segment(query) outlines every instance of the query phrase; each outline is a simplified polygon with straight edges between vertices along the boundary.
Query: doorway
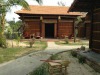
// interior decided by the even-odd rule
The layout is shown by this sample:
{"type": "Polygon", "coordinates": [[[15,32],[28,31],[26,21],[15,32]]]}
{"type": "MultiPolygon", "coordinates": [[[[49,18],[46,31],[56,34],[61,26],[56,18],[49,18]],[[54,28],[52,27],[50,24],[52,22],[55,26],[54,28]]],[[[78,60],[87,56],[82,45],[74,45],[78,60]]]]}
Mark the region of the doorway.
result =
{"type": "Polygon", "coordinates": [[[45,38],[54,38],[54,23],[45,23],[45,38]]]}

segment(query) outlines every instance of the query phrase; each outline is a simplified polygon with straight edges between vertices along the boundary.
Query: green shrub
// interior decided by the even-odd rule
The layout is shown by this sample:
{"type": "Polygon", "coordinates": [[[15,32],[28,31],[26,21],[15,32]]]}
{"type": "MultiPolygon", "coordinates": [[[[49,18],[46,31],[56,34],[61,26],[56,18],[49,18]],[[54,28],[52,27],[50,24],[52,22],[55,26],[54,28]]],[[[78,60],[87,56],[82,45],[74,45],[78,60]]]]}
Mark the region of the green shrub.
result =
{"type": "Polygon", "coordinates": [[[51,60],[56,60],[54,59],[58,60],[59,59],[58,54],[55,54],[50,57],[51,60]]]}
{"type": "Polygon", "coordinates": [[[83,63],[82,64],[86,62],[85,59],[85,57],[80,55],[77,56],[78,58],[79,63],[83,63]]]}
{"type": "Polygon", "coordinates": [[[71,51],[71,54],[73,57],[77,57],[77,52],[75,51],[71,51]]]}
{"type": "Polygon", "coordinates": [[[32,48],[32,47],[35,42],[35,38],[33,37],[29,42],[30,48],[32,48]]]}
{"type": "Polygon", "coordinates": [[[34,71],[29,74],[30,75],[49,75],[48,70],[48,64],[45,63],[39,67],[34,71]]]}
{"type": "Polygon", "coordinates": [[[11,39],[12,37],[11,33],[9,32],[7,33],[5,33],[5,35],[7,39],[11,39]]]}
{"type": "Polygon", "coordinates": [[[85,50],[85,46],[81,46],[81,50],[85,50]]]}
{"type": "Polygon", "coordinates": [[[6,48],[7,47],[6,38],[4,35],[1,35],[0,38],[0,47],[6,48]]]}
{"type": "Polygon", "coordinates": [[[68,36],[65,36],[65,43],[68,44],[69,43],[68,36]]]}

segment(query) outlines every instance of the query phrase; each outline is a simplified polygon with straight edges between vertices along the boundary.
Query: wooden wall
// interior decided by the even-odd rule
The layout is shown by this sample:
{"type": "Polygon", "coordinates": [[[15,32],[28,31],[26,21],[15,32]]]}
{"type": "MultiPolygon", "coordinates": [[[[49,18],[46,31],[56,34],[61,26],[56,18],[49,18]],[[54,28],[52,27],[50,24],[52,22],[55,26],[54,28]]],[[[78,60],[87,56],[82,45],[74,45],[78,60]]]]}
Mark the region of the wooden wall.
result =
{"type": "Polygon", "coordinates": [[[78,27],[78,37],[80,38],[84,38],[85,36],[85,27],[81,25],[78,27]]]}
{"type": "Polygon", "coordinates": [[[73,21],[72,17],[69,21],[69,19],[63,19],[65,20],[61,19],[58,21],[58,18],[52,18],[51,20],[50,15],[48,19],[48,16],[46,19],[46,17],[41,20],[38,18],[39,19],[35,19],[31,18],[33,19],[27,18],[26,17],[24,21],[26,25],[25,26],[23,34],[23,37],[28,38],[30,38],[30,35],[34,34],[37,35],[35,34],[40,33],[40,36],[44,38],[45,38],[45,23],[54,23],[54,38],[61,37],[59,38],[64,38],[66,36],[70,36],[74,34],[73,21]]]}
{"type": "Polygon", "coordinates": [[[92,42],[92,50],[96,52],[100,53],[100,8],[98,8],[94,10],[93,19],[93,29],[92,42]]]}
{"type": "Polygon", "coordinates": [[[86,29],[85,36],[88,40],[90,37],[90,23],[86,23],[86,28],[85,26],[86,29]]]}
{"type": "Polygon", "coordinates": [[[24,31],[24,35],[22,36],[27,37],[28,37],[29,39],[30,35],[34,34],[37,35],[35,34],[40,33],[40,21],[25,21],[26,25],[24,31]]]}
{"type": "Polygon", "coordinates": [[[66,22],[60,21],[58,27],[58,37],[63,38],[66,36],[69,36],[73,34],[73,22],[66,22]]]}
{"type": "Polygon", "coordinates": [[[91,23],[90,19],[91,21],[91,16],[89,12],[86,16],[85,21],[85,36],[88,40],[90,37],[90,28],[91,23]]]}

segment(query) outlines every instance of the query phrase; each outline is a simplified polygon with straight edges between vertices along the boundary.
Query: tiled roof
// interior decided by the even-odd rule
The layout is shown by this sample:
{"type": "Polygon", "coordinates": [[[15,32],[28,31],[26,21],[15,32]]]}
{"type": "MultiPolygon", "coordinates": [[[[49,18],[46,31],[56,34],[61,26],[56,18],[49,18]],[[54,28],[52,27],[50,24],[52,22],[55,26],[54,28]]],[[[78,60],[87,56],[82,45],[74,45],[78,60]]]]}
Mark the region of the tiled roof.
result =
{"type": "Polygon", "coordinates": [[[22,9],[14,13],[21,14],[39,14],[52,15],[82,15],[78,12],[69,12],[71,13],[67,12],[69,8],[70,7],[60,6],[36,6],[30,5],[30,10],[28,10],[22,9]]]}

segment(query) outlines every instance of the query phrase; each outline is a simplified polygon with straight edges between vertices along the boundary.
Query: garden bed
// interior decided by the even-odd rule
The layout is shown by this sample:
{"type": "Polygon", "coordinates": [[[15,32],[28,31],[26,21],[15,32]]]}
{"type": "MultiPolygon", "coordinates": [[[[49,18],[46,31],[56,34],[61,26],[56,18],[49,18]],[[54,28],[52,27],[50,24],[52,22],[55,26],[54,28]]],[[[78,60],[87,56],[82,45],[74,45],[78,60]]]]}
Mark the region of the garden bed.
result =
{"type": "MultiPolygon", "coordinates": [[[[70,63],[67,69],[67,73],[69,73],[66,75],[100,75],[100,73],[98,73],[86,64],[84,63],[80,63],[78,59],[77,58],[72,56],[71,53],[71,51],[67,51],[69,52],[63,52],[52,56],[51,59],[54,60],[66,60],[70,61],[70,63]]],[[[39,67],[34,71],[29,74],[30,75],[49,75],[48,68],[48,66],[45,62],[43,65],[39,67]],[[44,65],[45,64],[47,65],[44,65]]]]}

